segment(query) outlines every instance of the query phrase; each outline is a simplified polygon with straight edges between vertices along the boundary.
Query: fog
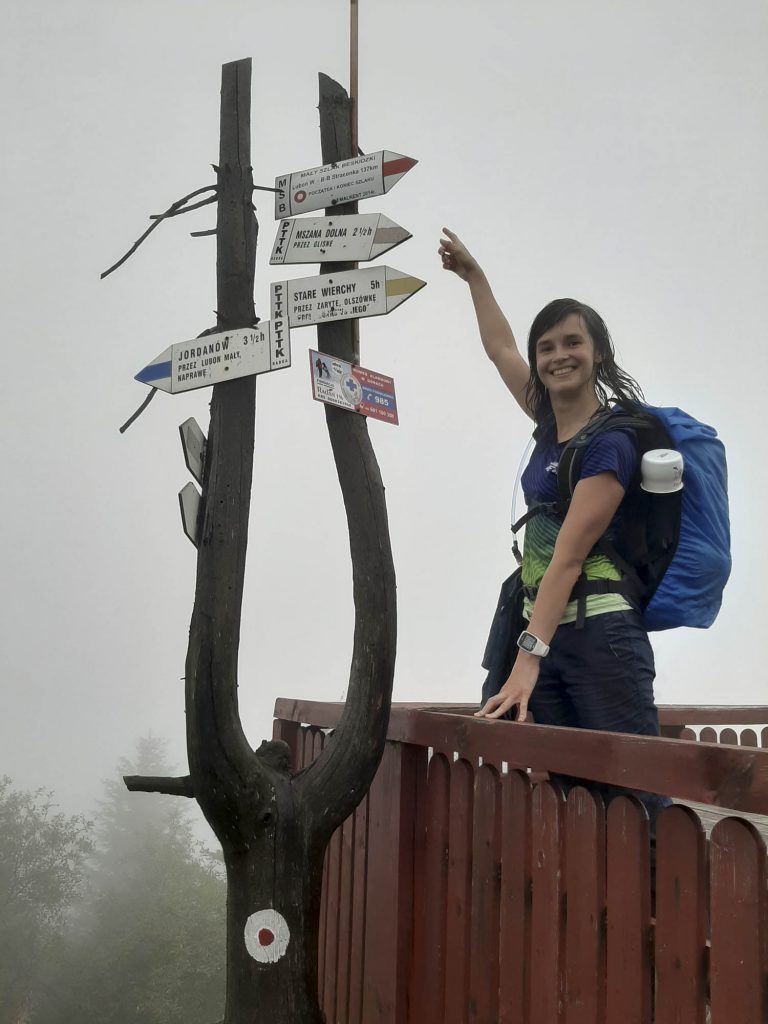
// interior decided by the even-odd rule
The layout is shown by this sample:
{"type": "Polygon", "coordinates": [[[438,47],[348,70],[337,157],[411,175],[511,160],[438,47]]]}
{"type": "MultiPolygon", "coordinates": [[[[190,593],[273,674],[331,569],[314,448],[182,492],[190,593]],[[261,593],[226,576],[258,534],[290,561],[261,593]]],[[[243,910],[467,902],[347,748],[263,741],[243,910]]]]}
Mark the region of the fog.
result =
{"type": "MultiPolygon", "coordinates": [[[[472,701],[480,695],[480,661],[500,582],[511,570],[509,511],[512,483],[529,428],[481,350],[466,286],[441,270],[436,251],[443,224],[459,232],[483,265],[520,340],[537,310],[553,297],[571,294],[597,307],[611,328],[620,361],[654,404],[677,405],[717,427],[728,449],[734,566],[720,618],[709,631],[679,630],[654,638],[661,703],[766,703],[759,646],[768,570],[764,532],[767,476],[753,439],[768,367],[762,319],[768,243],[765,206],[768,8],[759,0],[727,5],[708,0],[462,4],[360,1],[360,140],[363,152],[389,149],[420,161],[386,196],[361,203],[361,212],[382,212],[414,236],[379,261],[426,280],[428,286],[388,316],[361,322],[361,363],[396,379],[400,425],[369,423],[386,489],[400,601],[395,700],[472,701]]],[[[221,63],[253,56],[253,165],[257,184],[320,162],[317,73],[348,83],[347,2],[338,0],[273,4],[70,0],[32,5],[10,0],[0,44],[3,91],[3,375],[4,459],[1,770],[26,787],[46,786],[72,812],[90,809],[117,761],[149,732],[168,739],[170,759],[185,769],[183,677],[196,554],[181,529],[176,492],[188,481],[176,427],[191,415],[207,430],[209,391],[159,396],[123,436],[117,430],[147,394],[132,377],[169,344],[194,337],[215,323],[215,240],[188,235],[215,226],[210,208],[164,223],[122,268],[103,282],[98,277],[172,201],[215,180],[221,63]]],[[[314,327],[292,332],[293,366],[258,379],[255,466],[240,663],[241,714],[253,744],[268,736],[277,695],[337,701],[346,689],[352,642],[351,572],[345,521],[321,406],[311,398],[306,351],[317,344],[314,327]]],[[[275,224],[270,193],[256,193],[260,231],[255,310],[266,320],[270,281],[315,273],[311,267],[269,267],[275,224]]]]}

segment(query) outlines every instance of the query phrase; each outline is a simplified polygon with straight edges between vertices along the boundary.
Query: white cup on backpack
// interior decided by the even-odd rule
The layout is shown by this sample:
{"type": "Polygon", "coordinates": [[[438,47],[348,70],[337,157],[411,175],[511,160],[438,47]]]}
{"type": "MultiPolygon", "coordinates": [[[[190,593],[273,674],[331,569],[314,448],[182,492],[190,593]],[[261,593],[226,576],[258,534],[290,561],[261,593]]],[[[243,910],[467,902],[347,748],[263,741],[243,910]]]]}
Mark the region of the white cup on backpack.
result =
{"type": "Polygon", "coordinates": [[[673,493],[682,489],[683,485],[682,481],[684,464],[683,456],[678,452],[670,449],[654,449],[643,454],[641,464],[641,488],[647,492],[657,494],[673,493]]]}

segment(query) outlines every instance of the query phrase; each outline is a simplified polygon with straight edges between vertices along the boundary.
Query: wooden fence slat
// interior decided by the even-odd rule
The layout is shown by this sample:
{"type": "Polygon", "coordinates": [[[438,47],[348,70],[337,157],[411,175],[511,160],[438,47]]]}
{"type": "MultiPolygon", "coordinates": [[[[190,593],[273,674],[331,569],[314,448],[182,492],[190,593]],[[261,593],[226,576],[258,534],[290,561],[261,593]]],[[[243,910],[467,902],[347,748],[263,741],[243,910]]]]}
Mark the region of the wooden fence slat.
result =
{"type": "Polygon", "coordinates": [[[555,1024],[562,1020],[563,1000],[563,957],[564,935],[563,864],[562,848],[565,799],[559,788],[552,784],[544,782],[535,787],[532,800],[532,841],[531,868],[532,876],[530,1014],[531,1024],[555,1024]]]}
{"type": "Polygon", "coordinates": [[[355,811],[353,885],[349,987],[349,1001],[348,1018],[349,1024],[364,1024],[362,1016],[365,950],[368,837],[368,798],[367,793],[355,811]]]}
{"type": "Polygon", "coordinates": [[[289,721],[282,719],[275,719],[273,722],[273,740],[281,740],[287,743],[290,750],[290,764],[293,769],[298,769],[299,766],[298,761],[300,752],[301,736],[301,724],[298,722],[289,721]]]}
{"type": "Polygon", "coordinates": [[[429,763],[425,789],[417,790],[416,824],[417,828],[414,880],[414,953],[411,974],[411,1020],[416,1021],[432,1021],[436,1024],[443,1024],[445,1009],[445,942],[447,898],[450,767],[446,757],[435,753],[429,763]]]}
{"type": "Polygon", "coordinates": [[[531,786],[526,773],[513,771],[502,777],[502,849],[501,872],[500,939],[499,1024],[527,1024],[529,1017],[531,894],[531,786]]]}
{"type": "Polygon", "coordinates": [[[446,972],[445,1015],[446,1024],[466,1024],[468,1011],[469,975],[469,929],[471,898],[471,863],[473,796],[473,768],[469,762],[461,759],[451,764],[449,819],[448,891],[446,929],[446,962],[451,968],[446,972]]]}
{"type": "MultiPolygon", "coordinates": [[[[318,951],[318,998],[321,1006],[324,1006],[325,976],[327,907],[328,899],[328,849],[324,859],[319,924],[318,951]]],[[[320,753],[323,747],[325,739],[325,734],[322,730],[310,728],[305,735],[303,767],[307,767],[320,753]]]]}
{"type": "Polygon", "coordinates": [[[761,747],[764,748],[768,747],[768,725],[761,731],[761,747]]]}
{"type": "Polygon", "coordinates": [[[649,1024],[651,1017],[650,910],[650,840],[647,813],[640,803],[631,797],[620,796],[611,800],[607,809],[607,942],[606,1017],[609,1024],[649,1024]]]}
{"type": "Polygon", "coordinates": [[[469,1024],[498,1024],[500,864],[500,778],[495,768],[484,764],[476,770],[473,811],[473,837],[471,879],[470,951],[469,1024]]]}
{"type": "Polygon", "coordinates": [[[711,833],[710,852],[710,889],[711,937],[710,974],[712,1024],[763,1024],[768,1018],[768,989],[766,973],[766,852],[764,842],[752,824],[740,818],[725,818],[716,824],[711,833]]]}
{"type": "Polygon", "coordinates": [[[349,984],[353,895],[354,843],[355,816],[353,812],[346,820],[341,828],[340,854],[341,858],[340,875],[337,954],[336,1001],[336,1015],[334,1019],[340,1024],[348,1024],[349,1002],[349,984]]]}
{"type": "Polygon", "coordinates": [[[674,805],[663,810],[657,820],[656,917],[655,943],[656,996],[655,1024],[705,1024],[706,980],[705,976],[707,872],[705,831],[696,813],[689,807],[674,805]]]}
{"type": "Polygon", "coordinates": [[[758,739],[757,734],[754,729],[746,728],[741,731],[739,739],[740,745],[745,746],[754,747],[758,747],[758,739]]]}
{"type": "Polygon", "coordinates": [[[567,913],[565,935],[565,1021],[569,1024],[605,1024],[605,973],[606,828],[604,804],[600,797],[595,798],[585,787],[576,786],[569,792],[566,803],[565,852],[565,888],[567,913]]]}
{"type": "Polygon", "coordinates": [[[683,740],[694,741],[697,739],[695,731],[689,727],[685,727],[680,731],[679,738],[683,740]]]}
{"type": "Polygon", "coordinates": [[[718,743],[718,735],[716,729],[710,726],[706,726],[700,731],[699,740],[701,742],[714,743],[718,743]]]}
{"type": "Polygon", "coordinates": [[[377,774],[369,791],[368,822],[368,866],[364,980],[362,1017],[365,1024],[401,1024],[406,1011],[408,979],[412,950],[414,807],[413,794],[419,766],[427,763],[427,749],[388,742],[377,774]]]}
{"type": "Polygon", "coordinates": [[[734,728],[729,727],[721,730],[719,740],[720,744],[727,744],[738,745],[738,736],[734,728]]]}

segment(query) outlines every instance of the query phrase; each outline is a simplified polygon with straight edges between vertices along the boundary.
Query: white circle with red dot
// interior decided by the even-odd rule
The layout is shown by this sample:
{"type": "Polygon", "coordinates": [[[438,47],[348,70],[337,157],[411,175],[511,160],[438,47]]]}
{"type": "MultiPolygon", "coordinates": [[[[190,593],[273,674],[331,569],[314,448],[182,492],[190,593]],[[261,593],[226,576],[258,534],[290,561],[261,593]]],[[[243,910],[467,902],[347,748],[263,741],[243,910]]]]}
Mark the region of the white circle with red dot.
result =
{"type": "Polygon", "coordinates": [[[273,963],[280,959],[286,952],[290,939],[290,932],[286,921],[278,912],[272,909],[258,911],[248,917],[245,926],[244,935],[246,948],[251,957],[261,963],[273,963]]]}

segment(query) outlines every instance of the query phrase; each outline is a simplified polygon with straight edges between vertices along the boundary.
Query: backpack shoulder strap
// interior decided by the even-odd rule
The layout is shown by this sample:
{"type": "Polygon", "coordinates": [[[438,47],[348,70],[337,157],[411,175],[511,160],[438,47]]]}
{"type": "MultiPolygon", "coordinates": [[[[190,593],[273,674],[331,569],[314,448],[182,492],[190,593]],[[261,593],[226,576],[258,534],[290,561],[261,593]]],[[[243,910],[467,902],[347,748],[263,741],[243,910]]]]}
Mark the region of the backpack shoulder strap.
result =
{"type": "Polygon", "coordinates": [[[651,421],[651,417],[646,414],[629,412],[620,409],[609,410],[592,420],[569,441],[560,457],[557,475],[559,497],[561,504],[566,504],[570,501],[579,478],[585,450],[593,438],[607,429],[630,431],[635,432],[647,427],[651,421]]]}

